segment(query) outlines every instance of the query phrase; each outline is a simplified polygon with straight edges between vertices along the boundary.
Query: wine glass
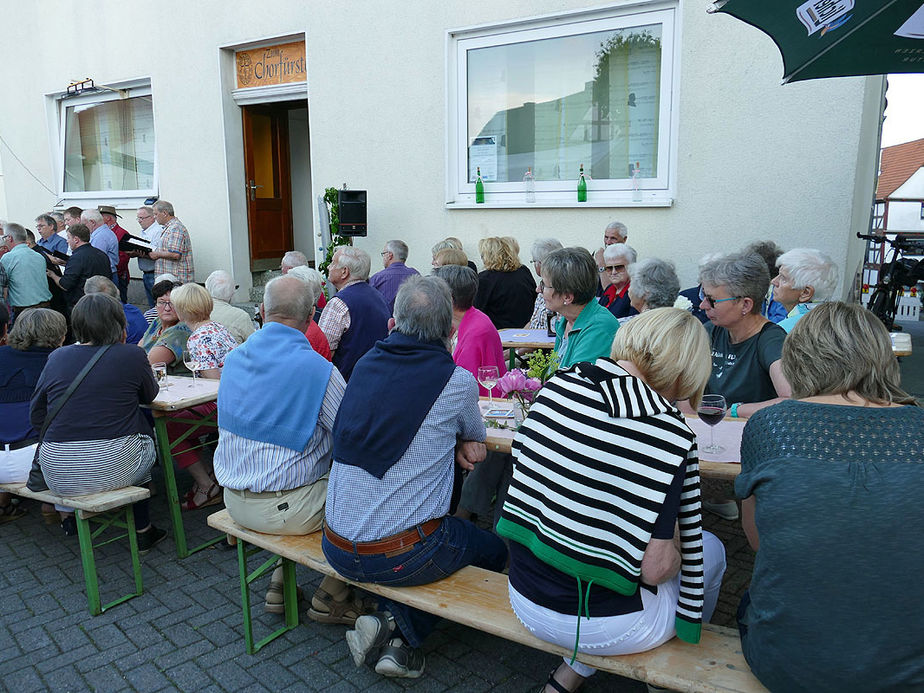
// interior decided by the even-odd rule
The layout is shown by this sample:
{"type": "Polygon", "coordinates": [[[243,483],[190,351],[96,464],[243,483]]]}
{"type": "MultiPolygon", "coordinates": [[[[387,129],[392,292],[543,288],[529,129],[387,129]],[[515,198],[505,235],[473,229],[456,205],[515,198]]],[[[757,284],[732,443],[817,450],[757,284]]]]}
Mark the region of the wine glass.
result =
{"type": "Polygon", "coordinates": [[[725,398],[721,395],[710,394],[703,396],[697,411],[699,418],[710,427],[710,443],[702,448],[702,452],[713,454],[724,451],[724,447],[715,443],[714,438],[714,426],[724,419],[727,407],[725,398]]]}
{"type": "Polygon", "coordinates": [[[155,379],[161,390],[167,390],[169,387],[166,362],[158,362],[151,365],[155,378],[155,379]]]}
{"type": "Polygon", "coordinates": [[[184,349],[182,356],[182,359],[185,365],[193,374],[193,380],[196,381],[197,377],[197,372],[200,367],[200,365],[192,353],[189,349],[184,349]]]}
{"type": "Polygon", "coordinates": [[[498,366],[479,366],[478,371],[477,378],[480,385],[489,391],[489,406],[493,409],[493,389],[496,385],[499,377],[498,366]]]}

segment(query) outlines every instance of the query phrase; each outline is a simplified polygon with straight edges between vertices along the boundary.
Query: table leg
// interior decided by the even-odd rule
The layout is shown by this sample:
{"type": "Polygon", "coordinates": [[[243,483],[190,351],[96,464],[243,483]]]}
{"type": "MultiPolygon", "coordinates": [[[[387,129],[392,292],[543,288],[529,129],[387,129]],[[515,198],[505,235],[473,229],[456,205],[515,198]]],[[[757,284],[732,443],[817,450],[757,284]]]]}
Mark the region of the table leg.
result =
{"type": "Polygon", "coordinates": [[[508,351],[508,362],[509,360],[508,370],[513,370],[516,366],[516,348],[509,348],[508,351]]]}
{"type": "Polygon", "coordinates": [[[155,411],[154,423],[157,442],[161,456],[165,482],[165,490],[178,558],[184,558],[189,556],[176,483],[176,478],[172,454],[167,432],[167,416],[159,416],[155,411]]]}

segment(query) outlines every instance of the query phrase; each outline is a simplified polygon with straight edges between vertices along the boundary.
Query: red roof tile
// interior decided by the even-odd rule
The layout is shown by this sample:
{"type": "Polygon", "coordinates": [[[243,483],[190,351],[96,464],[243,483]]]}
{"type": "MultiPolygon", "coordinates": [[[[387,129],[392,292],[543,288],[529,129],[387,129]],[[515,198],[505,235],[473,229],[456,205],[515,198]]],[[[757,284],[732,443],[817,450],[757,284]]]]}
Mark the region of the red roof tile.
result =
{"type": "Polygon", "coordinates": [[[884,148],[881,153],[881,169],[876,192],[876,201],[885,200],[900,187],[920,168],[924,165],[924,138],[909,142],[884,148]]]}

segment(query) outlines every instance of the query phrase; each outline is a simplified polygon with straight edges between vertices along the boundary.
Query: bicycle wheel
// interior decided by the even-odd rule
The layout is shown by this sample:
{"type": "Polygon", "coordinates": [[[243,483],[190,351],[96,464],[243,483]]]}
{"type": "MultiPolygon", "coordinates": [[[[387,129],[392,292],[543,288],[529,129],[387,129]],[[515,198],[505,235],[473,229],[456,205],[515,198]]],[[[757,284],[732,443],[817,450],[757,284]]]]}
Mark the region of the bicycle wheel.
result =
{"type": "Polygon", "coordinates": [[[879,319],[883,322],[887,329],[891,330],[894,322],[895,309],[894,300],[890,300],[890,291],[880,288],[873,293],[868,304],[868,309],[879,319]]]}

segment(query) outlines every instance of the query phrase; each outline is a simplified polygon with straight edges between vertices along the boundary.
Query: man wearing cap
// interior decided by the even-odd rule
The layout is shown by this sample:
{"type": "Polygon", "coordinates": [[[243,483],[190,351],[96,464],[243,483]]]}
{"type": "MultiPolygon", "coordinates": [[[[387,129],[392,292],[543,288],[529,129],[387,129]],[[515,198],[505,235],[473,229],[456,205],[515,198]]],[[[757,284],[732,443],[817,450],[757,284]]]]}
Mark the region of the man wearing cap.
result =
{"type": "Polygon", "coordinates": [[[150,253],[149,257],[155,261],[155,270],[156,274],[170,273],[176,276],[181,283],[193,282],[195,273],[194,268],[192,248],[189,233],[185,226],[175,215],[174,205],[164,200],[159,200],[152,205],[156,221],[162,226],[163,230],[158,247],[150,253]]]}
{"type": "MultiPolygon", "coordinates": [[[[120,248],[118,252],[118,261],[116,270],[118,278],[117,285],[122,303],[127,303],[127,294],[129,282],[129,273],[128,264],[130,259],[127,253],[120,248]]],[[[127,232],[128,231],[119,225],[117,219],[121,218],[113,206],[107,205],[100,205],[98,209],[102,216],[104,222],[113,232],[120,243],[127,232]]]]}

